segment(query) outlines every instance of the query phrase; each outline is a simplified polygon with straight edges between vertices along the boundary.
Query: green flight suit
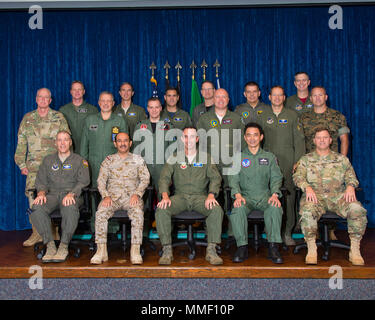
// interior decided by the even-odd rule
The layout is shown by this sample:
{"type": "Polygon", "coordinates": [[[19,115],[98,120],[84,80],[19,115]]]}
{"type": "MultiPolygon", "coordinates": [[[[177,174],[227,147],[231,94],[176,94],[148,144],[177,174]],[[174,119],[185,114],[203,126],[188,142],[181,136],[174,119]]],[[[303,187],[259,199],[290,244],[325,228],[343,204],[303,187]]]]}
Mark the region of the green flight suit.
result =
{"type": "MultiPolygon", "coordinates": [[[[122,132],[128,133],[128,128],[126,122],[123,117],[112,113],[108,120],[103,120],[101,112],[88,116],[85,121],[82,133],[80,151],[81,156],[89,161],[91,172],[91,184],[93,187],[97,187],[97,180],[101,164],[106,157],[117,152],[113,142],[117,133],[122,132]]],[[[95,214],[93,213],[91,220],[91,227],[94,232],[95,229],[95,214]]],[[[111,222],[107,230],[112,234],[116,229],[113,223],[111,222]]]]}
{"type": "Polygon", "coordinates": [[[98,113],[98,108],[84,101],[80,106],[76,106],[71,102],[61,107],[60,107],[59,111],[63,114],[67,121],[72,135],[73,145],[73,152],[80,153],[80,147],[82,131],[83,126],[84,122],[88,115],[98,113]]]}
{"type": "Polygon", "coordinates": [[[133,103],[132,102],[130,106],[125,115],[124,110],[121,105],[121,103],[120,103],[113,109],[113,113],[120,115],[125,119],[127,124],[130,136],[133,140],[133,137],[136,125],[141,121],[148,118],[147,117],[147,116],[144,108],[133,103]]]}
{"type": "Polygon", "coordinates": [[[210,156],[206,153],[198,151],[195,157],[190,164],[185,156],[184,161],[178,161],[172,165],[172,157],[170,157],[163,168],[160,176],[159,185],[160,193],[166,192],[170,194],[169,188],[172,181],[175,189],[174,195],[170,197],[171,201],[171,206],[164,209],[158,208],[155,213],[157,230],[161,243],[163,246],[172,244],[171,233],[171,217],[185,210],[194,210],[206,216],[207,238],[208,243],[221,243],[221,232],[223,216],[223,209],[219,206],[215,206],[210,210],[205,208],[205,203],[208,193],[212,193],[216,197],[219,193],[221,182],[221,176],[216,166],[212,162],[210,156]]]}
{"type": "Polygon", "coordinates": [[[271,108],[270,106],[260,101],[259,100],[257,104],[254,108],[252,107],[251,107],[249,103],[244,103],[239,105],[235,108],[234,112],[238,114],[242,117],[244,124],[246,125],[247,123],[254,122],[258,123],[260,115],[262,114],[264,110],[271,108]]]}
{"type": "Polygon", "coordinates": [[[223,156],[232,157],[235,150],[236,151],[240,151],[246,144],[243,138],[244,128],[244,124],[241,118],[238,114],[228,110],[223,118],[221,123],[215,112],[214,108],[202,115],[198,120],[197,129],[203,129],[207,132],[212,129],[218,131],[219,141],[213,141],[211,137],[207,137],[207,147],[203,138],[204,137],[200,137],[200,145],[207,148],[207,152],[210,153],[218,167],[219,170],[222,175],[225,188],[228,184],[228,180],[227,175],[223,175],[223,168],[227,167],[231,167],[232,163],[228,163],[227,159],[223,158],[223,156]],[[222,151],[221,145],[223,137],[221,133],[223,129],[226,129],[229,134],[229,139],[224,141],[228,142],[223,146],[227,149],[222,151]],[[239,140],[234,141],[234,129],[240,129],[239,140]]]}
{"type": "Polygon", "coordinates": [[[309,95],[304,103],[303,103],[297,95],[298,94],[290,96],[286,99],[285,106],[285,107],[293,110],[297,112],[299,116],[302,114],[302,113],[311,111],[313,108],[313,104],[310,99],[310,93],[309,95]]]}
{"type": "Polygon", "coordinates": [[[197,126],[198,121],[201,115],[202,115],[207,112],[208,112],[214,108],[214,105],[213,105],[206,107],[204,102],[198,105],[194,108],[192,118],[194,126],[197,126]]]}
{"type": "Polygon", "coordinates": [[[247,148],[241,154],[241,168],[238,174],[229,176],[229,185],[231,189],[231,196],[235,200],[235,194],[240,193],[246,200],[246,204],[242,204],[242,206],[237,208],[233,207],[231,213],[228,217],[232,224],[233,233],[238,247],[248,244],[248,225],[247,216],[250,211],[256,209],[264,211],[264,219],[268,242],[281,243],[281,241],[282,208],[275,207],[268,203],[268,199],[276,192],[280,198],[281,196],[280,188],[282,184],[283,177],[277,162],[276,158],[271,152],[267,152],[260,148],[254,156],[247,148]]]}
{"type": "Polygon", "coordinates": [[[137,132],[134,137],[133,144],[133,153],[140,155],[145,159],[147,166],[152,178],[152,184],[158,192],[158,182],[160,177],[160,173],[168,157],[166,157],[165,153],[167,148],[173,142],[165,140],[165,136],[171,128],[172,130],[174,125],[160,121],[156,125],[155,132],[153,132],[152,127],[151,121],[147,118],[136,125],[134,132],[137,132]],[[144,146],[141,151],[139,146],[145,141],[149,134],[153,135],[152,136],[152,141],[150,138],[149,143],[145,142],[144,146]],[[147,152],[152,152],[151,158],[147,156],[147,152]]]}
{"type": "Polygon", "coordinates": [[[264,149],[271,152],[276,156],[282,173],[284,177],[284,187],[288,190],[286,219],[285,234],[290,235],[294,226],[297,222],[297,218],[294,211],[295,195],[295,187],[292,180],[293,166],[299,160],[301,156],[305,154],[305,143],[303,131],[298,115],[295,111],[283,107],[279,115],[277,116],[273,113],[272,108],[263,112],[261,116],[261,120],[260,124],[264,131],[264,149]]]}
{"type": "Polygon", "coordinates": [[[172,124],[174,128],[176,128],[182,130],[186,127],[188,126],[192,126],[192,121],[189,114],[185,111],[179,108],[177,108],[177,110],[175,114],[174,114],[172,118],[166,108],[161,112],[160,119],[165,122],[172,124]]]}
{"type": "Polygon", "coordinates": [[[70,241],[77,227],[79,218],[79,207],[83,202],[82,196],[80,197],[82,189],[90,184],[90,178],[88,165],[87,161],[77,154],[71,153],[67,159],[62,163],[58,156],[58,152],[45,157],[39,168],[35,183],[36,191],[46,191],[47,202],[42,205],[33,205],[30,220],[42,237],[44,244],[54,240],[51,228],[51,222],[50,215],[55,209],[59,208],[62,217],[61,228],[62,229],[61,242],[68,244],[70,241]],[[62,206],[62,199],[69,193],[74,193],[75,197],[76,203],[68,206],[62,206]]]}

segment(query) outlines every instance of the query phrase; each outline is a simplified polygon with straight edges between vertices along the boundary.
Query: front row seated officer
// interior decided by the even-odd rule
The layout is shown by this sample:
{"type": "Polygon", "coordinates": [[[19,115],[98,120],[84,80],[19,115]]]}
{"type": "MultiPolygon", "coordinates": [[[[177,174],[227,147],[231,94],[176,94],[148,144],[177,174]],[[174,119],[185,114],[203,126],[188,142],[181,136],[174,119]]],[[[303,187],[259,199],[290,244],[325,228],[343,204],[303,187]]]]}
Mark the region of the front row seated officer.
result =
{"type": "Polygon", "coordinates": [[[143,229],[144,219],[143,202],[142,198],[147,187],[150,181],[150,175],[145,162],[141,156],[129,153],[132,143],[128,134],[121,132],[116,135],[114,143],[118,153],[107,156],[101,165],[97,181],[102,200],[99,205],[96,213],[95,224],[95,241],[97,245],[97,249],[96,253],[91,260],[91,264],[100,264],[108,260],[107,245],[108,220],[112,217],[117,210],[126,210],[131,221],[131,245],[130,258],[132,264],[142,264],[143,262],[140,252],[140,248],[143,238],[143,229]]]}
{"type": "Polygon", "coordinates": [[[78,155],[70,151],[72,144],[72,140],[70,134],[66,131],[58,131],[55,142],[58,152],[45,157],[38,171],[35,184],[37,192],[37,196],[33,202],[32,211],[30,218],[32,223],[43,238],[43,243],[47,245],[47,250],[45,254],[42,258],[42,262],[61,262],[65,261],[68,255],[68,245],[77,227],[79,218],[79,207],[83,202],[82,196],[80,197],[82,189],[90,183],[90,179],[88,166],[88,162],[78,155]],[[61,228],[62,233],[60,244],[58,250],[56,248],[53,235],[51,229],[51,220],[50,215],[55,209],[59,209],[62,217],[61,228]]]}
{"type": "Polygon", "coordinates": [[[249,212],[256,209],[264,211],[264,220],[267,239],[269,243],[268,256],[274,263],[284,263],[278,248],[278,243],[282,243],[280,231],[281,229],[283,211],[279,199],[281,196],[280,188],[282,184],[283,177],[274,154],[264,151],[260,146],[264,136],[262,128],[256,123],[250,122],[245,127],[244,139],[247,144],[247,148],[241,153],[241,168],[238,174],[228,176],[229,184],[231,191],[231,196],[235,199],[232,211],[228,218],[232,224],[233,232],[237,245],[237,249],[233,258],[233,262],[242,262],[248,258],[248,222],[247,217],[249,212]]]}
{"type": "Polygon", "coordinates": [[[305,259],[306,264],[317,264],[317,254],[316,237],[318,229],[318,221],[327,210],[333,211],[340,216],[347,219],[348,227],[348,231],[351,243],[349,255],[349,261],[354,265],[364,265],[364,261],[360,253],[360,243],[366,228],[367,223],[366,210],[356,198],[355,189],[359,183],[356,177],[354,170],[347,157],[330,149],[332,139],[329,130],[323,127],[316,129],[313,141],[316,150],[303,156],[297,164],[297,168],[293,176],[294,182],[303,192],[300,202],[301,227],[308,248],[308,252],[305,259]]]}
{"type": "Polygon", "coordinates": [[[224,262],[217,254],[215,245],[221,243],[221,235],[223,215],[223,211],[215,197],[219,194],[221,182],[221,177],[216,165],[212,163],[211,156],[203,151],[197,149],[197,144],[199,139],[196,129],[192,127],[188,127],[183,130],[182,140],[184,145],[183,161],[177,157],[177,161],[173,162],[175,154],[168,159],[161,172],[159,183],[159,190],[162,196],[162,200],[158,203],[158,207],[155,214],[157,231],[162,245],[162,255],[159,260],[159,264],[168,265],[172,263],[173,258],[171,232],[171,217],[185,210],[194,210],[206,216],[207,238],[208,245],[206,251],[206,259],[210,264],[219,265],[224,262]],[[172,181],[175,189],[174,195],[170,198],[169,187],[172,181]]]}

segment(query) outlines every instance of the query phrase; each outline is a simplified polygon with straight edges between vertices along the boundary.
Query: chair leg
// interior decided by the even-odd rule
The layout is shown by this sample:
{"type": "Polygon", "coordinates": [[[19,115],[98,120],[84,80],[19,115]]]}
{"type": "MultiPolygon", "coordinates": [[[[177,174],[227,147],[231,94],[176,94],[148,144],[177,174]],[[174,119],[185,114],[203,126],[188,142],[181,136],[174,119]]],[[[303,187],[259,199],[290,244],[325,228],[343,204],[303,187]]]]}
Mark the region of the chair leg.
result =
{"type": "Polygon", "coordinates": [[[254,244],[254,248],[256,253],[258,253],[260,245],[260,241],[259,226],[258,224],[254,224],[254,240],[253,238],[254,244]]]}
{"type": "Polygon", "coordinates": [[[188,245],[190,250],[189,259],[192,260],[194,259],[196,255],[195,244],[193,236],[193,228],[192,224],[189,224],[188,227],[188,245]]]}
{"type": "Polygon", "coordinates": [[[322,256],[322,258],[324,261],[328,261],[329,260],[330,252],[330,246],[329,233],[328,226],[329,225],[325,224],[323,226],[323,239],[321,240],[324,252],[322,256]]]}

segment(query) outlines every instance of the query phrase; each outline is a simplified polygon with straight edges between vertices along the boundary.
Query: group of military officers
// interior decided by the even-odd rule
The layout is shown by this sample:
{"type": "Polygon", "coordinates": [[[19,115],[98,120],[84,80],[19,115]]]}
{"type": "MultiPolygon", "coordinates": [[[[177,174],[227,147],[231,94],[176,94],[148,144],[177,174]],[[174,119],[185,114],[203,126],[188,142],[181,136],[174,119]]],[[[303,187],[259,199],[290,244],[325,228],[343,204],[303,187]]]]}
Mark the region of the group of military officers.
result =
{"type": "Polygon", "coordinates": [[[207,247],[205,260],[214,265],[222,264],[224,260],[216,253],[216,245],[221,242],[222,226],[224,212],[217,200],[220,188],[230,188],[233,205],[227,212],[228,222],[228,236],[233,236],[238,247],[233,257],[233,262],[242,262],[248,258],[248,245],[247,214],[255,208],[264,211],[265,230],[268,242],[268,257],[275,263],[283,263],[278,245],[283,242],[287,245],[296,245],[291,234],[301,229],[308,247],[305,263],[317,264],[316,243],[317,221],[328,208],[348,219],[348,230],[351,242],[349,260],[356,265],[363,265],[364,261],[360,253],[360,243],[367,224],[366,211],[356,199],[355,190],[358,184],[353,168],[346,156],[349,148],[349,130],[345,118],[340,112],[327,107],[326,102],[328,97],[324,87],[316,86],[309,91],[310,80],[307,72],[297,72],[293,79],[298,93],[287,98],[281,85],[272,87],[268,95],[271,105],[267,105],[259,100],[261,93],[257,82],[247,82],[244,87],[245,103],[236,107],[234,111],[229,110],[229,95],[225,89],[216,89],[211,81],[204,81],[200,89],[205,102],[195,107],[192,118],[183,110],[177,107],[179,92],[174,88],[167,88],[164,96],[165,104],[164,109],[159,98],[154,97],[147,100],[148,119],[143,108],[132,103],[134,88],[127,81],[120,86],[121,103],[116,106],[111,92],[101,92],[98,103],[101,111],[84,100],[85,89],[82,82],[74,81],[71,86],[72,102],[61,107],[59,112],[50,108],[51,92],[45,88],[39,89],[36,97],[37,109],[26,114],[20,124],[15,160],[26,180],[26,193],[31,210],[32,236],[22,244],[26,247],[42,241],[48,246],[42,262],[64,262],[68,255],[68,245],[78,224],[81,189],[90,184],[100,192],[102,198],[91,221],[98,249],[90,262],[99,265],[108,260],[107,235],[111,228],[108,221],[118,209],[127,209],[131,224],[131,262],[138,265],[143,262],[140,252],[144,222],[143,195],[150,182],[157,192],[158,202],[155,214],[157,231],[162,245],[162,254],[158,264],[171,264],[173,259],[171,232],[171,217],[184,210],[195,210],[206,216],[207,247]],[[56,249],[55,242],[59,237],[49,217],[50,213],[59,206],[62,217],[60,246],[56,249]],[[287,189],[286,204],[286,225],[282,228],[281,186],[287,189]],[[296,185],[303,191],[299,215],[294,210],[296,185]],[[171,196],[171,184],[175,192],[171,196]]]}

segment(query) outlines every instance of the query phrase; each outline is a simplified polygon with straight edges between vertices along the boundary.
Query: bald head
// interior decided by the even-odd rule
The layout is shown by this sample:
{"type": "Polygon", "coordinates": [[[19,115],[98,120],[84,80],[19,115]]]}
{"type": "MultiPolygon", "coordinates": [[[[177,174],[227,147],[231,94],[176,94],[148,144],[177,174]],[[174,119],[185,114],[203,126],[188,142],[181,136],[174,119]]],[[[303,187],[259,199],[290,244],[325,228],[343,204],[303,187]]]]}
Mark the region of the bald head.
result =
{"type": "Polygon", "coordinates": [[[228,106],[229,101],[229,97],[228,93],[225,89],[219,88],[221,89],[217,89],[214,94],[214,101],[215,109],[222,110],[226,109],[228,106]]]}

